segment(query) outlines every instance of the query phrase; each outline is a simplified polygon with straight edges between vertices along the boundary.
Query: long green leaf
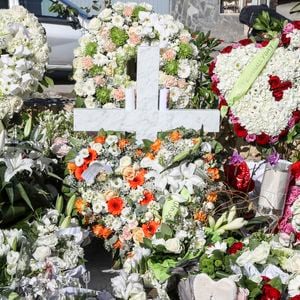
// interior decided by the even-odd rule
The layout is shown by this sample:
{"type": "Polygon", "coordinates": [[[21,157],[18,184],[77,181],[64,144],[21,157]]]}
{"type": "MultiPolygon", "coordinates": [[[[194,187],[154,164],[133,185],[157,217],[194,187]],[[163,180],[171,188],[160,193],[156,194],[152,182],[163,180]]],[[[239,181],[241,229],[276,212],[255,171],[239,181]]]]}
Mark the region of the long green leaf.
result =
{"type": "Polygon", "coordinates": [[[22,198],[31,209],[33,212],[34,210],[32,206],[31,202],[22,184],[20,183],[19,182],[16,186],[22,198]]]}
{"type": "Polygon", "coordinates": [[[5,190],[6,192],[10,202],[13,207],[14,201],[14,191],[12,186],[10,185],[6,185],[5,190]]]}

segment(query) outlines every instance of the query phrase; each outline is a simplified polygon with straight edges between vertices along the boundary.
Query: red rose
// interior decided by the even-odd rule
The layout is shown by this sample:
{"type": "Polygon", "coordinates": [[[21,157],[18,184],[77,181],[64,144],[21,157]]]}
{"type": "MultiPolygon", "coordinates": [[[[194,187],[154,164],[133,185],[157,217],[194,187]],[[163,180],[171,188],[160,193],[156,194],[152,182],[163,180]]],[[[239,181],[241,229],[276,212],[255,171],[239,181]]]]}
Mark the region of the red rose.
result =
{"type": "Polygon", "coordinates": [[[224,170],[228,185],[237,190],[243,192],[249,192],[253,190],[254,188],[254,181],[252,180],[249,168],[246,162],[244,161],[238,164],[232,164],[226,165],[224,166],[224,170]]]}
{"type": "Polygon", "coordinates": [[[263,276],[261,276],[262,280],[262,281],[266,282],[265,283],[270,281],[270,278],[266,276],[261,275],[263,276]]]}
{"type": "Polygon", "coordinates": [[[287,135],[289,131],[287,130],[289,129],[284,129],[284,131],[283,129],[279,135],[280,139],[281,138],[287,135]]]}
{"type": "Polygon", "coordinates": [[[300,30],[300,21],[296,21],[292,22],[292,23],[296,29],[300,30]]]}
{"type": "Polygon", "coordinates": [[[282,90],[286,90],[290,88],[292,88],[292,84],[291,81],[284,81],[286,82],[282,82],[280,86],[280,87],[282,90]]]}
{"type": "Polygon", "coordinates": [[[300,300],[300,294],[298,295],[297,295],[293,297],[290,298],[290,300],[300,300]]]}
{"type": "Polygon", "coordinates": [[[281,295],[280,291],[268,284],[265,284],[262,289],[263,294],[262,295],[260,298],[260,300],[279,300],[281,299],[281,295]]]}
{"type": "Polygon", "coordinates": [[[261,42],[261,46],[264,47],[265,47],[269,44],[269,40],[264,40],[266,41],[261,42]]]}
{"type": "Polygon", "coordinates": [[[256,143],[259,145],[265,145],[269,143],[270,138],[267,134],[263,133],[259,135],[256,138],[256,143]]]}
{"type": "Polygon", "coordinates": [[[216,82],[212,82],[211,85],[211,89],[213,92],[214,93],[219,96],[220,94],[220,92],[217,86],[217,83],[216,82]]]}
{"type": "Polygon", "coordinates": [[[279,101],[282,100],[283,96],[283,90],[279,90],[281,89],[273,91],[273,96],[275,99],[275,101],[279,101]]]}
{"type": "Polygon", "coordinates": [[[242,46],[246,46],[254,42],[250,39],[243,39],[238,42],[238,43],[242,45],[242,46]]]}
{"type": "Polygon", "coordinates": [[[293,177],[298,177],[300,174],[300,161],[298,161],[294,163],[291,166],[291,173],[293,177]]]}
{"type": "Polygon", "coordinates": [[[235,243],[230,247],[228,248],[227,253],[230,254],[235,254],[239,251],[243,249],[243,243],[241,242],[237,242],[235,243]]]}
{"type": "Polygon", "coordinates": [[[290,43],[291,39],[289,37],[288,38],[286,34],[282,34],[281,39],[282,43],[284,46],[288,46],[290,43]]]}
{"type": "Polygon", "coordinates": [[[216,63],[215,61],[212,61],[209,66],[209,73],[208,71],[210,77],[211,76],[214,74],[214,71],[216,63]]]}
{"type": "Polygon", "coordinates": [[[233,126],[233,128],[235,132],[238,137],[244,138],[246,137],[248,133],[247,130],[238,123],[235,123],[233,126]]]}
{"type": "Polygon", "coordinates": [[[229,46],[225,47],[222,51],[221,49],[220,53],[225,54],[231,53],[231,52],[233,48],[232,46],[229,46]]]}

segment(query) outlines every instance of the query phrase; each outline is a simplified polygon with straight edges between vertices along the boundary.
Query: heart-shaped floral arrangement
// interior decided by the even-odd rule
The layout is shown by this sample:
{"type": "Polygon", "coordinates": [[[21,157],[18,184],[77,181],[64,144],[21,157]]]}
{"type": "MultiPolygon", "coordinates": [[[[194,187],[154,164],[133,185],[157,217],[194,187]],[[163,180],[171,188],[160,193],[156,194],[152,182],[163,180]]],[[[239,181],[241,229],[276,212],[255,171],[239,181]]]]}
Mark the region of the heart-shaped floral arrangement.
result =
{"type": "MultiPolygon", "coordinates": [[[[227,111],[234,130],[237,136],[245,138],[247,142],[255,142],[260,145],[274,144],[282,137],[286,136],[300,120],[300,71],[299,67],[300,55],[300,22],[294,22],[286,25],[279,39],[279,44],[268,62],[245,94],[236,101],[232,102],[228,100],[233,89],[240,88],[235,85],[241,77],[244,71],[269,44],[269,41],[264,41],[260,43],[256,43],[249,39],[244,40],[224,48],[210,66],[210,73],[212,80],[212,91],[219,96],[219,106],[223,113],[227,111]]],[[[248,80],[244,80],[243,84],[248,80]]]]}

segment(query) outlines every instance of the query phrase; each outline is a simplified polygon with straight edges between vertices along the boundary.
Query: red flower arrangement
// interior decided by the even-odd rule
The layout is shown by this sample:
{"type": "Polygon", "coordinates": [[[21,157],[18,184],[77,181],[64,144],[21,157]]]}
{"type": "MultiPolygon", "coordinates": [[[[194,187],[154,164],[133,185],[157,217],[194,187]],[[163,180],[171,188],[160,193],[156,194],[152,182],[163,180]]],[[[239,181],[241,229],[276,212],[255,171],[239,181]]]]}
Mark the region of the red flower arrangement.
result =
{"type": "Polygon", "coordinates": [[[231,255],[234,254],[235,254],[239,251],[243,249],[244,244],[241,242],[237,242],[235,243],[230,247],[228,248],[227,253],[231,255]]]}

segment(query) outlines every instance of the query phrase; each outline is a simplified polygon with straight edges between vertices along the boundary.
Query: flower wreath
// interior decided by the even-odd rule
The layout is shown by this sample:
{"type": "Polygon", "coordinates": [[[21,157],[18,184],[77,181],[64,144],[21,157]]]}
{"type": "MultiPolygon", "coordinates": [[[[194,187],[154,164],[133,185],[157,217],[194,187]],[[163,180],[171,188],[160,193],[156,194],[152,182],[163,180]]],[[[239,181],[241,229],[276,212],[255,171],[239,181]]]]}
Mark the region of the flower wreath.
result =
{"type": "Polygon", "coordinates": [[[174,20],[172,16],[153,13],[151,5],[147,4],[125,3],[116,3],[110,8],[103,10],[97,18],[92,19],[88,26],[86,34],[80,39],[80,47],[75,50],[74,67],[75,91],[81,101],[87,108],[103,107],[124,107],[125,88],[134,87],[135,83],[127,73],[127,65],[129,61],[136,60],[138,46],[144,45],[159,46],[161,50],[160,77],[160,87],[170,89],[170,106],[180,108],[186,107],[193,96],[195,91],[195,81],[198,76],[199,65],[197,61],[198,55],[198,49],[193,43],[192,35],[185,29],[183,24],[174,20]]]}
{"type": "Polygon", "coordinates": [[[280,42],[278,47],[269,61],[245,95],[231,105],[226,102],[235,84],[241,75],[243,70],[264,47],[268,46],[269,41],[264,41],[260,43],[256,43],[249,39],[240,41],[223,49],[210,66],[210,73],[212,81],[212,91],[219,96],[219,106],[221,111],[228,112],[229,118],[233,125],[233,129],[238,137],[245,138],[247,142],[255,142],[259,145],[275,144],[282,137],[286,136],[300,120],[300,111],[298,110],[300,105],[300,70],[298,67],[300,56],[300,22],[294,22],[286,25],[280,37],[280,42]]]}
{"type": "Polygon", "coordinates": [[[48,53],[49,51],[43,27],[39,23],[36,17],[21,6],[16,6],[11,9],[4,9],[0,10],[0,120],[7,116],[11,117],[14,112],[18,112],[22,106],[22,99],[28,96],[37,89],[38,83],[43,77],[48,59],[48,53]]]}

